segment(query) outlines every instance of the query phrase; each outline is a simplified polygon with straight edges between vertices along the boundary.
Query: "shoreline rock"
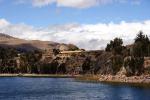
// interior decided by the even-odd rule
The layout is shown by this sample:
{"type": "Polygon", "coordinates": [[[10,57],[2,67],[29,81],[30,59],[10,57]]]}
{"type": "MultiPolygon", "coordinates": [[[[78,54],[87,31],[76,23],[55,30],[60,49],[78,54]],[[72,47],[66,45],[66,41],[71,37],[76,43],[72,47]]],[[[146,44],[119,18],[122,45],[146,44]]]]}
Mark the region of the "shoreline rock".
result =
{"type": "Polygon", "coordinates": [[[125,75],[120,76],[116,75],[115,76],[111,75],[102,75],[100,76],[99,77],[99,81],[102,82],[114,82],[127,83],[143,83],[150,84],[150,76],[145,75],[137,76],[126,77],[125,75]]]}

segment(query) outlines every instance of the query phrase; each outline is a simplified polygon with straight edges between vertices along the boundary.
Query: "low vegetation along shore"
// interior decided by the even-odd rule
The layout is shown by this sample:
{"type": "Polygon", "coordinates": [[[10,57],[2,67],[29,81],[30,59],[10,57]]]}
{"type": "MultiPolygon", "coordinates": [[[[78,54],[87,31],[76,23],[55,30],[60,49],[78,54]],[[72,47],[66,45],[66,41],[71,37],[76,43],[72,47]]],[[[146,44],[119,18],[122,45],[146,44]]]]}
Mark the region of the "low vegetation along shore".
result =
{"type": "Polygon", "coordinates": [[[75,75],[61,74],[0,74],[0,77],[43,77],[56,78],[75,78],[81,76],[79,75],[75,75]]]}

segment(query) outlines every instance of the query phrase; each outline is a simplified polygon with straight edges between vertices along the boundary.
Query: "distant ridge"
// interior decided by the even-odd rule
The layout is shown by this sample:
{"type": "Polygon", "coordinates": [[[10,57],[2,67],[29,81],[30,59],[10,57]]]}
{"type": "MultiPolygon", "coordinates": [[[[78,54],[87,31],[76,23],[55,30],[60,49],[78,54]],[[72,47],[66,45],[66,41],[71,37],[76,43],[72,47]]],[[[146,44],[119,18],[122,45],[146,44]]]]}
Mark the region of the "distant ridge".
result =
{"type": "Polygon", "coordinates": [[[9,35],[2,33],[0,33],[0,42],[2,40],[11,39],[15,39],[15,38],[9,35]]]}
{"type": "MultiPolygon", "coordinates": [[[[67,49],[69,49],[69,45],[67,44],[59,43],[51,41],[47,41],[33,40],[27,40],[16,38],[12,36],[2,33],[0,33],[0,46],[5,46],[12,47],[23,50],[27,51],[38,50],[51,50],[55,48],[60,48],[58,47],[66,46],[67,49]]],[[[72,46],[76,47],[75,45],[72,46]]]]}

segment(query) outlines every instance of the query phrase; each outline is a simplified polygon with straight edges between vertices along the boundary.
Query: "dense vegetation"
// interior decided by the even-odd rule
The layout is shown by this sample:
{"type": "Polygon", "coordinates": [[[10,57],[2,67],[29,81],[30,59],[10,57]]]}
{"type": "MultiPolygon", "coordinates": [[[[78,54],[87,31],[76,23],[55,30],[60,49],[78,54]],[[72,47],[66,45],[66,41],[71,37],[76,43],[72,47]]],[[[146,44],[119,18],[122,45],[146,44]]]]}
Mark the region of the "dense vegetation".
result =
{"type": "MultiPolygon", "coordinates": [[[[57,69],[58,63],[56,60],[53,60],[50,64],[49,62],[45,62],[41,61],[42,57],[42,52],[36,50],[32,51],[24,52],[19,52],[17,49],[13,48],[4,47],[0,47],[0,73],[29,73],[48,74],[65,73],[66,69],[65,70],[65,66],[64,64],[60,64],[58,68],[57,69]],[[17,62],[18,59],[21,62],[17,62]]],[[[55,50],[54,51],[55,53],[55,50]]]]}
{"type": "Polygon", "coordinates": [[[144,35],[142,31],[141,30],[135,39],[134,45],[133,48],[133,56],[140,57],[145,57],[143,56],[147,57],[145,56],[150,56],[150,43],[149,39],[147,35],[144,35]]]}
{"type": "Polygon", "coordinates": [[[0,69],[0,73],[7,73],[11,72],[12,73],[16,73],[18,69],[17,69],[16,65],[17,66],[14,60],[14,59],[17,55],[17,51],[15,49],[11,48],[4,48],[0,47],[0,67],[1,65],[0,69]]]}
{"type": "Polygon", "coordinates": [[[114,72],[117,72],[119,68],[120,69],[123,65],[125,67],[127,72],[127,76],[135,75],[139,75],[143,73],[144,67],[144,57],[148,57],[150,56],[149,52],[150,54],[150,43],[149,39],[147,35],[144,35],[142,31],[141,30],[135,39],[134,44],[132,44],[130,48],[128,48],[123,46],[122,47],[123,43],[122,39],[118,38],[116,38],[108,44],[107,45],[106,49],[104,49],[108,52],[112,52],[114,55],[112,63],[113,66],[114,64],[113,70],[114,68],[114,72]],[[118,57],[122,57],[120,58],[119,58],[115,55],[121,55],[118,57]],[[122,60],[120,59],[123,58],[122,60]]]}
{"type": "Polygon", "coordinates": [[[116,55],[118,54],[122,54],[122,52],[125,47],[123,45],[123,40],[119,38],[115,38],[112,42],[112,39],[109,44],[108,43],[105,50],[108,52],[111,52],[116,55]]]}

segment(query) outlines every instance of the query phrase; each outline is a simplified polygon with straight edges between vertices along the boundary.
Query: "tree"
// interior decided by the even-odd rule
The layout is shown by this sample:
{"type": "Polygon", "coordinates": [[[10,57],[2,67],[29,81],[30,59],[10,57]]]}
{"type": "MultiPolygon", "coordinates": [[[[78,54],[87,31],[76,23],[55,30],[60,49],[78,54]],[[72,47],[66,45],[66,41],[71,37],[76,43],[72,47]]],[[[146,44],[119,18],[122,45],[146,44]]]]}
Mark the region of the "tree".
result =
{"type": "Polygon", "coordinates": [[[17,71],[15,58],[17,55],[17,50],[15,48],[5,47],[0,47],[0,72],[3,73],[16,73],[17,71]]]}
{"type": "Polygon", "coordinates": [[[51,74],[56,74],[58,67],[59,64],[57,60],[53,60],[50,65],[51,74]]]}
{"type": "Polygon", "coordinates": [[[60,53],[60,50],[58,49],[53,49],[53,52],[55,56],[60,53]]]}
{"type": "Polygon", "coordinates": [[[90,70],[91,66],[91,58],[89,57],[87,57],[82,65],[83,73],[86,73],[90,70]]]}
{"type": "Polygon", "coordinates": [[[115,55],[117,56],[113,56],[111,59],[112,65],[113,74],[115,74],[119,71],[123,64],[123,57],[119,55],[115,55]]]}
{"type": "Polygon", "coordinates": [[[22,73],[39,73],[38,69],[40,61],[42,57],[42,53],[39,51],[35,50],[35,51],[22,53],[20,57],[21,64],[20,71],[22,73]]]}
{"type": "Polygon", "coordinates": [[[112,42],[112,39],[108,45],[107,43],[107,48],[106,46],[105,51],[112,52],[115,54],[122,54],[122,52],[123,48],[124,48],[122,39],[118,38],[115,38],[112,42]]]}
{"type": "Polygon", "coordinates": [[[124,64],[124,65],[127,72],[127,76],[138,75],[140,75],[143,71],[144,66],[143,68],[144,58],[142,57],[132,57],[125,59],[124,64]]]}
{"type": "Polygon", "coordinates": [[[61,63],[58,67],[57,70],[57,74],[65,74],[66,72],[66,64],[65,63],[61,63]]]}
{"type": "Polygon", "coordinates": [[[140,42],[144,42],[142,43],[146,42],[149,42],[149,40],[146,34],[145,36],[144,34],[141,30],[137,35],[135,39],[135,43],[140,42]]]}
{"type": "Polygon", "coordinates": [[[150,43],[149,39],[147,35],[144,35],[142,31],[140,31],[138,35],[137,33],[137,38],[136,36],[135,41],[133,47],[133,55],[137,57],[141,57],[148,56],[150,55],[149,52],[150,54],[150,43]]]}

